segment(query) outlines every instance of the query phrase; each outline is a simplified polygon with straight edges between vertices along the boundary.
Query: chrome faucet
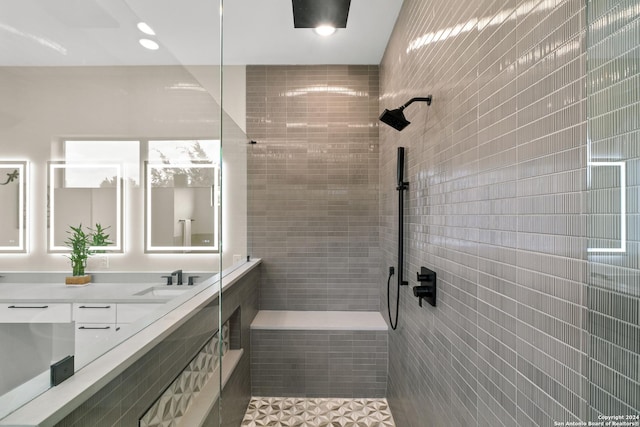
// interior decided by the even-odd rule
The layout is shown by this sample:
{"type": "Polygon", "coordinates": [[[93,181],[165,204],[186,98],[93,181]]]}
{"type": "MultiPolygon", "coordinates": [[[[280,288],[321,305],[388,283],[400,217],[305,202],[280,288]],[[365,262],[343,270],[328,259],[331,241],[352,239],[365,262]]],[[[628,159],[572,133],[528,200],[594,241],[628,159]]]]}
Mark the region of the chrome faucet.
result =
{"type": "Polygon", "coordinates": [[[171,276],[177,275],[177,281],[176,285],[183,285],[183,274],[182,270],[176,270],[171,273],[171,276]]]}

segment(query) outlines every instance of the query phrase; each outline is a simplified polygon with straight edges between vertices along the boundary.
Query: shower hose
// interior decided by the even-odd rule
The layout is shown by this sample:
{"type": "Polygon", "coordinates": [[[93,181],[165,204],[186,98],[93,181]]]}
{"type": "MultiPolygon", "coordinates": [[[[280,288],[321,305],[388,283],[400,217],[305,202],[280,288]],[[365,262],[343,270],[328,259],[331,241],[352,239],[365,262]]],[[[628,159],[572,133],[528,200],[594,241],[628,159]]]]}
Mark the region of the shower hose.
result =
{"type": "Polygon", "coordinates": [[[387,306],[388,310],[389,320],[392,330],[396,330],[398,322],[399,295],[400,285],[398,284],[396,299],[395,321],[392,321],[391,317],[390,298],[390,282],[391,278],[394,274],[393,269],[390,268],[389,273],[387,284],[387,306]]]}

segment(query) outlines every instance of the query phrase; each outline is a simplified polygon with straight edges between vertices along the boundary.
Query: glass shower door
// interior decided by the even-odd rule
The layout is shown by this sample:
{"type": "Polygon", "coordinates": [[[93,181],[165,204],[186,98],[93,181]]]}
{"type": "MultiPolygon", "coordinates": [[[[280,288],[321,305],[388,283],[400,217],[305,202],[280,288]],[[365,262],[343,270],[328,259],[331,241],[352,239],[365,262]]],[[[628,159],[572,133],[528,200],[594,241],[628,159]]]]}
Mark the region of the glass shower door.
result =
{"type": "MultiPolygon", "coordinates": [[[[0,238],[16,240],[11,254],[0,253],[0,288],[19,284],[22,289],[37,284],[30,276],[46,275],[46,283],[64,288],[64,275],[71,275],[69,260],[46,239],[52,229],[61,229],[63,237],[69,224],[78,226],[79,203],[62,203],[64,194],[110,192],[113,175],[118,183],[120,208],[116,210],[113,202],[86,204],[86,211],[112,208],[121,218],[122,228],[110,227],[111,238],[121,237],[120,251],[99,254],[88,261],[87,270],[97,276],[117,276],[131,298],[136,279],[163,288],[161,275],[184,269],[184,287],[188,289],[188,276],[198,284],[223,271],[223,261],[220,251],[185,249],[185,242],[199,241],[213,248],[216,216],[208,223],[198,212],[211,216],[211,207],[217,208],[213,179],[194,184],[194,170],[220,172],[220,149],[187,150],[188,159],[166,158],[154,161],[154,143],[172,141],[216,141],[220,147],[222,121],[220,0],[6,0],[0,6],[0,156],[3,177],[18,169],[20,179],[0,188],[16,200],[9,223],[11,234],[0,232],[0,238]],[[55,181],[61,191],[46,180],[51,166],[63,162],[67,166],[109,163],[118,173],[110,174],[89,189],[68,184],[69,179],[55,181]],[[147,250],[145,231],[152,218],[167,230],[170,249],[160,253],[147,250]],[[153,188],[145,185],[145,165],[155,163],[156,194],[165,194],[167,202],[153,213],[144,198],[153,188]],[[177,210],[190,204],[191,234],[178,221],[177,210]],[[21,179],[28,179],[25,211],[18,209],[21,179]],[[203,195],[189,196],[196,191],[205,190],[203,195]],[[22,282],[14,278],[27,276],[22,282]],[[188,195],[179,200],[177,194],[188,195]]],[[[116,317],[115,303],[102,305],[99,325],[95,318],[82,326],[73,312],[75,304],[85,302],[75,295],[57,306],[65,316],[36,321],[11,319],[0,323],[4,346],[0,350],[0,359],[6,361],[0,371],[0,419],[49,389],[49,365],[75,352],[76,372],[81,368],[79,350],[90,349],[82,364],[91,362],[113,347],[101,347],[136,330],[122,319],[139,315],[142,309],[123,306],[116,317]]],[[[110,417],[141,417],[135,405],[148,406],[149,397],[142,403],[136,401],[128,392],[115,392],[104,411],[110,417]]],[[[210,304],[207,331],[217,329],[221,304],[210,304]]],[[[165,304],[155,318],[135,319],[141,329],[165,314],[165,304]]],[[[178,376],[177,365],[160,373],[169,377],[178,376]]],[[[110,425],[106,418],[94,425],[110,425]]],[[[92,221],[82,220],[84,226],[92,226],[93,216],[92,221]]],[[[99,280],[84,290],[94,290],[99,280]]],[[[53,305],[47,300],[37,306],[53,305]]]]}

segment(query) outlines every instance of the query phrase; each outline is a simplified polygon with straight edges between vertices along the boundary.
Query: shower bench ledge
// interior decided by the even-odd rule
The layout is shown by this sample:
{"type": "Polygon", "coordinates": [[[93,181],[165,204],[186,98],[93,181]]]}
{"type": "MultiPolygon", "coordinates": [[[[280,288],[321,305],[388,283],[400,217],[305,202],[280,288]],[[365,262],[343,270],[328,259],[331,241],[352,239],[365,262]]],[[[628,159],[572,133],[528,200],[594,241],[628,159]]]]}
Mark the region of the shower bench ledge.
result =
{"type": "Polygon", "coordinates": [[[388,327],[386,323],[379,312],[351,311],[294,311],[260,310],[251,325],[251,330],[291,330],[356,331],[387,331],[388,327]]]}

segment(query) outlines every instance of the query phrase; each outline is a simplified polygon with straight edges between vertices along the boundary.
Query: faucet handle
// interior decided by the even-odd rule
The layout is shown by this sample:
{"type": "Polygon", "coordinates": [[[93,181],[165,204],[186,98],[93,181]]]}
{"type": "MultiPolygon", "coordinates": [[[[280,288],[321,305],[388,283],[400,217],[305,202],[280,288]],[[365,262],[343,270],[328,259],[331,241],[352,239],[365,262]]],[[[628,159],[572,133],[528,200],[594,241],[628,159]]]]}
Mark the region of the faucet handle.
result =
{"type": "Polygon", "coordinates": [[[171,275],[165,275],[160,277],[165,278],[166,278],[166,285],[173,285],[173,276],[171,275]]]}
{"type": "Polygon", "coordinates": [[[188,286],[193,286],[195,284],[195,280],[194,279],[201,277],[197,275],[193,275],[195,276],[189,276],[188,279],[188,286]]]}

